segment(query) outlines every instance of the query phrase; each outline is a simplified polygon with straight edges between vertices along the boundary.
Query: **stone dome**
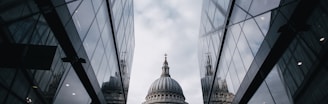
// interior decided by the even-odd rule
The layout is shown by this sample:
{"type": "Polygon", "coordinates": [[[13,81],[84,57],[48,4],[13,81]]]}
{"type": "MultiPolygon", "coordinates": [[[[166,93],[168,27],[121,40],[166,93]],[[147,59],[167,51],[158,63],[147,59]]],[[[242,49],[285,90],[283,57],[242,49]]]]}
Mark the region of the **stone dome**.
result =
{"type": "Polygon", "coordinates": [[[162,92],[165,92],[178,94],[183,96],[183,93],[181,88],[178,82],[173,79],[170,77],[160,77],[160,78],[154,81],[150,87],[148,92],[148,96],[150,94],[162,92]]]}
{"type": "Polygon", "coordinates": [[[170,74],[169,73],[169,69],[168,64],[165,56],[165,59],[164,64],[162,68],[162,72],[161,77],[155,80],[151,85],[148,91],[148,93],[146,97],[146,101],[142,104],[152,104],[156,103],[167,104],[189,104],[185,102],[185,98],[181,87],[177,81],[171,78],[170,74]]]}

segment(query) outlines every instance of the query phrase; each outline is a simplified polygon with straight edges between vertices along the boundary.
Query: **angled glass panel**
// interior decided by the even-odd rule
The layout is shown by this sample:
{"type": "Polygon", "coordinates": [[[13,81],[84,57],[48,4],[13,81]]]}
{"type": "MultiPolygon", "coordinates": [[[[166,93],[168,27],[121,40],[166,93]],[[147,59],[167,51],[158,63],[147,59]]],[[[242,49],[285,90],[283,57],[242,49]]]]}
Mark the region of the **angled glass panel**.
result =
{"type": "Polygon", "coordinates": [[[226,60],[224,62],[222,62],[228,66],[229,65],[232,58],[232,52],[229,51],[228,47],[224,46],[226,48],[223,48],[223,54],[222,54],[224,59],[226,60]]]}
{"type": "Polygon", "coordinates": [[[93,68],[95,74],[96,73],[97,73],[100,67],[100,65],[101,61],[104,56],[104,48],[101,42],[103,41],[99,41],[99,42],[96,48],[93,56],[91,60],[91,64],[93,68]]]}
{"type": "MultiPolygon", "coordinates": [[[[17,96],[14,97],[25,98],[29,90],[27,90],[31,87],[29,86],[32,86],[29,82],[25,76],[23,71],[17,70],[17,72],[13,81],[11,84],[11,90],[13,90],[9,93],[15,93],[17,96]]],[[[6,103],[9,104],[14,104],[12,103],[6,103]]]]}
{"type": "Polygon", "coordinates": [[[249,13],[253,15],[254,16],[267,11],[275,8],[279,6],[280,0],[253,0],[252,4],[250,8],[249,13]]]}
{"type": "Polygon", "coordinates": [[[95,14],[98,10],[101,4],[101,3],[105,4],[107,3],[103,2],[105,0],[92,0],[92,3],[94,8],[93,8],[95,12],[95,14]]]}
{"type": "Polygon", "coordinates": [[[229,32],[231,32],[236,42],[237,41],[238,41],[241,31],[241,29],[240,24],[236,24],[231,26],[230,27],[228,31],[229,32]]]}
{"type": "Polygon", "coordinates": [[[233,87],[234,91],[231,92],[237,92],[239,88],[240,85],[239,80],[235,71],[234,66],[231,66],[229,69],[228,75],[230,75],[231,80],[233,87]]]}
{"type": "Polygon", "coordinates": [[[216,6],[223,16],[226,16],[227,14],[227,10],[229,6],[229,4],[231,0],[212,0],[212,1],[216,6]]]}
{"type": "Polygon", "coordinates": [[[233,63],[231,64],[234,64],[236,71],[236,72],[238,75],[239,81],[242,82],[245,76],[246,72],[242,61],[238,50],[236,51],[235,52],[233,58],[233,63]]]}
{"type": "Polygon", "coordinates": [[[9,88],[9,87],[11,83],[14,79],[15,73],[16,73],[16,69],[8,68],[1,68],[0,71],[0,84],[4,86],[9,88]]]}
{"type": "Polygon", "coordinates": [[[242,56],[242,58],[241,58],[244,64],[246,71],[248,70],[254,58],[254,57],[251,50],[249,45],[248,44],[246,39],[243,33],[241,34],[243,35],[241,35],[237,44],[238,51],[240,52],[240,56],[242,56]]]}
{"type": "Polygon", "coordinates": [[[77,10],[75,14],[72,18],[73,18],[74,22],[75,25],[77,29],[80,36],[81,40],[83,40],[95,16],[95,13],[94,13],[91,1],[87,0],[86,1],[82,1],[82,3],[77,10]]]}
{"type": "Polygon", "coordinates": [[[218,9],[215,13],[215,14],[213,22],[215,29],[221,29],[224,24],[225,18],[225,16],[220,13],[219,13],[218,9]]]}
{"type": "Polygon", "coordinates": [[[209,42],[210,46],[210,51],[213,57],[213,59],[216,59],[214,57],[218,57],[218,55],[217,55],[219,47],[217,45],[215,40],[219,38],[214,38],[218,36],[217,35],[211,34],[210,33],[209,40],[210,44],[209,42]]]}
{"type": "Polygon", "coordinates": [[[82,0],[65,0],[65,1],[67,4],[67,6],[71,14],[74,15],[75,11],[78,7],[82,0]]]}
{"type": "Polygon", "coordinates": [[[294,80],[295,84],[296,82],[297,87],[300,86],[303,81],[304,77],[304,74],[300,68],[297,64],[298,64],[298,62],[293,56],[287,64],[287,67],[290,72],[292,73],[291,75],[294,80]]]}
{"type": "Polygon", "coordinates": [[[236,93],[234,87],[232,80],[229,73],[227,73],[226,79],[229,92],[232,92],[234,95],[236,93]]]}
{"type": "Polygon", "coordinates": [[[89,58],[90,59],[91,59],[94,51],[96,47],[97,43],[100,38],[100,34],[97,23],[95,22],[93,22],[92,26],[91,26],[89,31],[88,34],[83,42],[83,45],[86,51],[89,58]]]}
{"type": "Polygon", "coordinates": [[[292,75],[288,69],[286,67],[286,71],[284,72],[283,73],[284,78],[285,82],[288,82],[286,84],[289,89],[290,93],[293,94],[295,94],[293,93],[297,90],[297,86],[294,79],[293,80],[292,75]]]}
{"type": "Polygon", "coordinates": [[[254,56],[256,54],[259,48],[262,43],[264,38],[262,34],[254,20],[255,19],[250,19],[246,21],[244,26],[243,27],[243,31],[248,42],[252,50],[254,56]]]}
{"type": "Polygon", "coordinates": [[[104,29],[111,29],[112,28],[107,27],[107,28],[103,25],[105,25],[105,23],[110,23],[106,21],[109,21],[107,6],[105,2],[103,3],[102,3],[100,8],[97,14],[97,20],[99,27],[100,31],[104,31],[104,29]]]}
{"type": "Polygon", "coordinates": [[[248,104],[275,104],[275,102],[274,102],[272,97],[268,89],[268,85],[267,87],[266,83],[262,83],[261,85],[249,101],[248,104]]]}
{"type": "Polygon", "coordinates": [[[245,20],[246,16],[248,16],[248,14],[242,10],[242,9],[235,5],[234,6],[231,16],[229,25],[231,25],[242,21],[245,20]]]}
{"type": "Polygon", "coordinates": [[[236,44],[232,35],[229,31],[226,35],[227,35],[226,38],[226,43],[225,43],[231,54],[232,53],[233,53],[236,47],[236,44]]]}
{"type": "Polygon", "coordinates": [[[216,9],[217,9],[213,3],[211,2],[209,5],[207,14],[208,16],[209,22],[212,23],[213,23],[213,20],[216,9]]]}
{"type": "Polygon", "coordinates": [[[252,0],[236,0],[235,4],[236,2],[236,6],[237,5],[241,7],[243,9],[247,11],[248,11],[250,6],[252,2],[252,0]]]}
{"type": "Polygon", "coordinates": [[[261,30],[264,36],[266,35],[269,29],[270,25],[271,16],[271,12],[269,12],[258,16],[254,18],[256,22],[261,30]]]}
{"type": "Polygon", "coordinates": [[[101,62],[98,63],[101,63],[99,67],[99,68],[98,72],[95,72],[97,77],[98,82],[100,86],[103,84],[104,81],[105,83],[104,78],[106,75],[109,76],[111,75],[106,73],[107,71],[108,70],[109,70],[107,67],[109,63],[108,64],[107,58],[103,57],[101,62]]]}
{"type": "Polygon", "coordinates": [[[85,104],[90,103],[90,98],[87,92],[83,86],[81,82],[73,68],[70,68],[67,76],[64,80],[63,83],[60,88],[59,93],[58,91],[57,96],[53,103],[56,104],[85,104]]]}
{"type": "Polygon", "coordinates": [[[287,89],[282,79],[284,79],[283,78],[279,69],[277,68],[280,68],[276,65],[268,75],[265,80],[265,81],[267,84],[271,94],[276,104],[293,104],[291,96],[289,94],[286,89],[287,89]]]}
{"type": "Polygon", "coordinates": [[[217,73],[218,77],[222,78],[226,78],[227,72],[228,72],[228,68],[226,63],[223,57],[222,60],[220,60],[218,71],[217,73]]]}

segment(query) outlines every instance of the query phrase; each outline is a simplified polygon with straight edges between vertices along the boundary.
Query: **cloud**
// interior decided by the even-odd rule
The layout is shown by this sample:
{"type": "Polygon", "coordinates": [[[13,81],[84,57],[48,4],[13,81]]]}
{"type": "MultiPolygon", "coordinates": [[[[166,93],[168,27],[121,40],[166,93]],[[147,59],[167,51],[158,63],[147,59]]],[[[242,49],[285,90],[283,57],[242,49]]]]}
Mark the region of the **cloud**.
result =
{"type": "Polygon", "coordinates": [[[135,14],[134,18],[135,26],[135,37],[136,43],[129,90],[128,99],[128,104],[139,104],[144,102],[149,88],[153,81],[160,77],[161,72],[164,59],[164,53],[168,53],[168,59],[171,77],[179,82],[183,90],[186,100],[190,104],[199,104],[203,103],[201,90],[199,69],[197,56],[198,40],[201,6],[201,0],[190,1],[192,0],[139,0],[134,2],[135,14]]]}

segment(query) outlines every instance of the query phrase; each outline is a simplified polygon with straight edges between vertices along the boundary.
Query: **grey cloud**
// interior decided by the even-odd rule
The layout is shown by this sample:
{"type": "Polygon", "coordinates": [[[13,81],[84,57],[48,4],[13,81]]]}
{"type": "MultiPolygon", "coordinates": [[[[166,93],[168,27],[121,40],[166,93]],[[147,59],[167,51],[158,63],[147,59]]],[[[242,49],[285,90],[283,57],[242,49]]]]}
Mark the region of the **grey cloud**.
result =
{"type": "Polygon", "coordinates": [[[139,104],[146,100],[145,98],[151,83],[159,77],[161,73],[161,69],[164,59],[164,53],[168,53],[168,60],[170,68],[170,73],[173,78],[178,81],[183,89],[186,99],[189,104],[199,104],[203,103],[201,90],[199,69],[197,55],[198,34],[199,28],[200,18],[201,0],[145,0],[143,1],[139,0],[134,2],[135,4],[135,31],[136,45],[132,69],[128,99],[128,104],[139,104]]]}

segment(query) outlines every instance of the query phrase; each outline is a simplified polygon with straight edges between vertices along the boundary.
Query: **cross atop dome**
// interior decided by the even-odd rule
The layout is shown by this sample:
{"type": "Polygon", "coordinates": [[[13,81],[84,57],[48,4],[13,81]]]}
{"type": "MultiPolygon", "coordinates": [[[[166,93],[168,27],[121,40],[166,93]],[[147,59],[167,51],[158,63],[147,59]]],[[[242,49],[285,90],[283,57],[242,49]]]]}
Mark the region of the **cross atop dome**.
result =
{"type": "Polygon", "coordinates": [[[164,54],[165,58],[164,64],[168,64],[167,59],[167,53],[164,54]]]}
{"type": "Polygon", "coordinates": [[[164,56],[165,56],[165,60],[162,68],[162,73],[161,77],[170,77],[169,70],[169,68],[167,60],[167,53],[165,53],[164,56]]]}

